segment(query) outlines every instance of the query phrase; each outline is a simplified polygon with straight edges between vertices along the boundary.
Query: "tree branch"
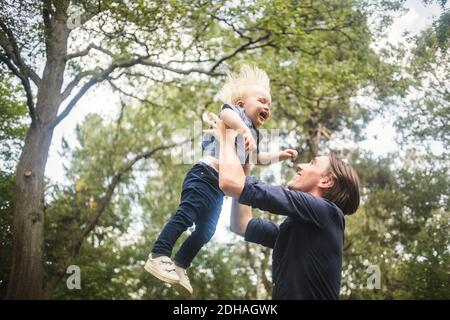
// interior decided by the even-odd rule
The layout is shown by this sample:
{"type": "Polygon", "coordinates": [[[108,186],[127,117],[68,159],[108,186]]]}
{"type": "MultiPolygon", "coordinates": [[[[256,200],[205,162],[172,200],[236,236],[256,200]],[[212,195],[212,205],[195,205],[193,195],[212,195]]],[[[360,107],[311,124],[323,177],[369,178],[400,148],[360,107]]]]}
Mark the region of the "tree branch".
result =
{"type": "Polygon", "coordinates": [[[109,9],[107,5],[102,6],[102,1],[95,1],[98,3],[90,5],[86,3],[88,2],[83,2],[80,4],[84,7],[82,8],[86,11],[81,15],[81,25],[83,25],[91,19],[97,15],[109,9]]]}
{"type": "Polygon", "coordinates": [[[107,79],[108,83],[110,84],[113,89],[119,92],[124,95],[129,97],[135,99],[144,104],[149,104],[159,109],[163,110],[164,108],[160,105],[158,104],[153,101],[147,99],[141,98],[131,93],[129,93],[120,88],[116,85],[113,83],[111,79],[107,79]]]}
{"type": "Polygon", "coordinates": [[[95,76],[98,72],[99,71],[91,70],[87,70],[89,71],[84,71],[77,74],[73,80],[68,84],[61,95],[62,99],[60,100],[63,101],[68,98],[73,90],[79,83],[82,79],[90,75],[93,76],[95,76]]]}
{"type": "Polygon", "coordinates": [[[87,48],[81,51],[75,53],[69,54],[66,55],[66,60],[70,60],[79,57],[86,56],[94,46],[93,44],[89,44],[87,48]]]}
{"type": "MultiPolygon", "coordinates": [[[[126,61],[113,63],[107,68],[101,72],[93,75],[88,82],[84,84],[68,104],[64,111],[60,113],[51,126],[53,128],[57,126],[71,111],[83,95],[94,85],[104,80],[115,70],[121,68],[127,68],[139,64],[158,68],[181,74],[187,75],[191,73],[201,73],[213,76],[222,75],[224,74],[197,68],[193,68],[186,70],[177,69],[163,64],[153,62],[146,60],[148,57],[139,57],[126,61]]],[[[81,75],[83,76],[77,76],[75,80],[65,89],[61,97],[68,97],[73,89],[86,74],[81,75]]]]}
{"type": "Polygon", "coordinates": [[[240,52],[246,50],[254,49],[257,48],[262,47],[269,44],[267,44],[253,47],[250,46],[261,41],[269,39],[269,35],[267,34],[255,40],[250,39],[249,41],[240,47],[236,49],[231,53],[227,55],[225,55],[221,58],[211,67],[210,71],[211,73],[223,62],[235,56],[240,52]]]}
{"type": "Polygon", "coordinates": [[[46,287],[47,294],[50,294],[49,290],[54,288],[64,275],[68,266],[69,266],[71,261],[78,253],[84,241],[89,234],[96,226],[101,216],[109,204],[113,195],[115,189],[120,182],[123,176],[139,161],[143,159],[147,159],[154,155],[156,152],[172,148],[193,139],[192,138],[181,142],[182,143],[175,143],[167,145],[162,145],[154,148],[137,156],[131,160],[114,175],[112,181],[107,187],[105,196],[100,200],[100,204],[97,209],[93,218],[89,222],[77,240],[72,245],[67,259],[52,276],[46,287]]]}
{"type": "Polygon", "coordinates": [[[35,109],[31,87],[28,78],[25,77],[14,65],[5,55],[0,52],[0,61],[4,62],[13,73],[20,79],[25,91],[27,99],[27,105],[29,110],[29,114],[31,118],[33,123],[36,123],[36,118],[35,109]]]}
{"type": "Polygon", "coordinates": [[[78,250],[81,244],[84,239],[94,228],[98,222],[99,218],[106,208],[110,201],[115,189],[120,182],[123,176],[132,169],[135,164],[139,161],[143,159],[147,159],[154,155],[156,152],[172,148],[178,145],[180,145],[193,140],[195,138],[190,138],[178,143],[174,143],[166,145],[161,145],[141,154],[136,156],[122,167],[114,176],[111,182],[108,186],[105,196],[101,199],[100,204],[93,219],[91,220],[83,231],[78,241],[74,247],[78,250]]]}
{"type": "MultiPolygon", "coordinates": [[[[96,74],[93,74],[90,80],[82,86],[78,92],[72,99],[64,110],[58,116],[52,124],[52,128],[56,127],[71,111],[83,95],[94,85],[104,80],[116,69],[130,67],[138,64],[157,68],[184,75],[188,75],[192,73],[196,73],[205,74],[211,76],[222,76],[226,74],[217,72],[214,71],[222,62],[235,56],[240,52],[247,50],[254,49],[268,45],[268,43],[257,46],[251,46],[257,43],[268,39],[269,35],[268,34],[255,40],[251,40],[235,50],[231,53],[222,57],[208,70],[197,68],[192,68],[184,70],[172,67],[166,64],[163,64],[149,60],[147,56],[139,56],[132,59],[120,62],[114,62],[107,68],[101,72],[96,74]]],[[[86,74],[87,73],[82,74],[77,76],[66,88],[62,94],[62,98],[65,99],[69,96],[71,92],[86,74]]],[[[110,52],[97,46],[90,44],[91,47],[101,51],[110,56],[114,55],[110,52]]]]}
{"type": "Polygon", "coordinates": [[[263,258],[261,262],[261,266],[260,268],[261,276],[263,285],[266,291],[269,295],[272,291],[272,282],[267,278],[266,271],[268,264],[271,251],[271,248],[270,248],[265,247],[263,253],[263,258]]]}
{"type": "Polygon", "coordinates": [[[91,49],[95,49],[99,51],[108,55],[109,56],[114,57],[114,54],[110,51],[94,44],[90,43],[87,47],[87,48],[81,51],[71,54],[66,55],[66,60],[69,60],[77,57],[81,57],[87,55],[90,51],[91,49]]]}
{"type": "Polygon", "coordinates": [[[246,36],[243,32],[236,28],[236,26],[232,23],[229,22],[226,18],[222,18],[212,13],[211,12],[210,16],[215,19],[224,23],[228,26],[232,28],[234,32],[238,34],[240,38],[247,39],[248,41],[252,41],[252,39],[250,36],[246,36]]]}
{"type": "Polygon", "coordinates": [[[208,70],[203,69],[199,68],[191,68],[186,70],[174,68],[169,66],[165,64],[158,63],[147,60],[143,60],[140,64],[157,68],[166,70],[172,72],[184,75],[188,75],[192,73],[197,73],[204,74],[212,76],[221,76],[225,74],[221,73],[215,73],[212,67],[208,70]]]}
{"type": "Polygon", "coordinates": [[[41,80],[39,76],[27,65],[26,65],[21,56],[20,51],[18,47],[17,42],[12,32],[3,21],[0,20],[0,26],[1,30],[0,35],[0,45],[4,50],[7,56],[18,68],[24,77],[29,78],[34,82],[37,87],[40,87],[41,80]]]}
{"type": "Polygon", "coordinates": [[[94,85],[106,79],[112,72],[118,68],[125,68],[130,67],[137,64],[143,60],[141,56],[140,58],[119,63],[112,63],[108,68],[97,74],[93,75],[89,81],[83,85],[77,93],[68,104],[64,111],[59,114],[50,127],[52,128],[56,127],[71,111],[84,94],[94,85]]]}

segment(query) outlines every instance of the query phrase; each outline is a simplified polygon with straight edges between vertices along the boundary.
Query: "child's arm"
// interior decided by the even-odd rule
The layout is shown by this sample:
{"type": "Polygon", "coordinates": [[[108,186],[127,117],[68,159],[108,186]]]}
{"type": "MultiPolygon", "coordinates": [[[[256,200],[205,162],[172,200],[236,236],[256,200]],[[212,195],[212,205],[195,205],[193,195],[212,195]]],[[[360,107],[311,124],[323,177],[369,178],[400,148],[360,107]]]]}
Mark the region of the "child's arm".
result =
{"type": "Polygon", "coordinates": [[[248,160],[250,159],[247,159],[247,162],[245,164],[243,170],[244,168],[244,174],[247,176],[249,176],[251,171],[251,169],[249,161],[248,160]]]}
{"type": "Polygon", "coordinates": [[[220,118],[224,121],[225,125],[241,134],[245,132],[250,130],[244,122],[234,110],[227,108],[223,109],[220,113],[220,118]]]}
{"type": "Polygon", "coordinates": [[[259,152],[257,160],[257,164],[263,165],[267,165],[275,163],[281,161],[289,159],[295,159],[299,153],[295,150],[291,149],[285,149],[285,150],[274,152],[259,152]]]}
{"type": "Polygon", "coordinates": [[[236,112],[230,109],[226,108],[220,112],[220,117],[223,121],[227,127],[235,130],[242,135],[244,139],[245,149],[256,150],[256,143],[251,133],[249,128],[239,116],[236,112]]]}

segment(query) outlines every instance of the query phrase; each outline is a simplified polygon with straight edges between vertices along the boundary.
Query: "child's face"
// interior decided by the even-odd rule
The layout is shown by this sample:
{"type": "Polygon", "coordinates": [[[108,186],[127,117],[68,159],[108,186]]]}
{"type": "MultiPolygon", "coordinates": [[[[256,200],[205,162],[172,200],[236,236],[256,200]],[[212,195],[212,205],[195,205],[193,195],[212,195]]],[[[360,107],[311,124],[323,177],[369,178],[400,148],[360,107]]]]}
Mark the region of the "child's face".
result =
{"type": "Polygon", "coordinates": [[[262,126],[269,118],[271,114],[270,106],[271,104],[271,97],[269,92],[265,88],[255,85],[247,86],[245,90],[244,95],[241,102],[244,109],[245,114],[251,119],[254,126],[258,128],[262,126]]]}

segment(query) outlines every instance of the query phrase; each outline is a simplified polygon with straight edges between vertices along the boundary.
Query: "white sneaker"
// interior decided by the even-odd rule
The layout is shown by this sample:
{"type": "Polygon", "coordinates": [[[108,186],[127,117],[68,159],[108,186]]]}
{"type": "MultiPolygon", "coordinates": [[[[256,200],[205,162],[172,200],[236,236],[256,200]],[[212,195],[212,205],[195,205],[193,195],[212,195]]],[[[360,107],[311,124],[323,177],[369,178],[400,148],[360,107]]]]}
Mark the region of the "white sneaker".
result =
{"type": "Polygon", "coordinates": [[[173,261],[167,256],[161,256],[156,258],[152,258],[151,254],[150,254],[146,263],[144,267],[146,271],[147,271],[154,276],[159,279],[170,284],[174,284],[179,282],[180,278],[175,270],[175,265],[173,261]]]}
{"type": "Polygon", "coordinates": [[[175,270],[179,278],[179,280],[178,284],[188,291],[192,296],[193,293],[193,289],[191,285],[187,274],[186,269],[183,268],[175,265],[175,270]]]}

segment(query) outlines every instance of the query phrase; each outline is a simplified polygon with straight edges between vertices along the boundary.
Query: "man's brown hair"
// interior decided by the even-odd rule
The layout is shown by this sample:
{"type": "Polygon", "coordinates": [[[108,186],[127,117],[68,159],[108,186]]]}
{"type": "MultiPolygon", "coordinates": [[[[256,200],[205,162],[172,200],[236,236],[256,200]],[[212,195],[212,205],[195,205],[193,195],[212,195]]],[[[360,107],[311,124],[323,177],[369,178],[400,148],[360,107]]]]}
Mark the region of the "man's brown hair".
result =
{"type": "Polygon", "coordinates": [[[353,168],[338,158],[333,154],[329,155],[330,165],[330,173],[333,183],[332,187],[323,190],[323,197],[331,201],[341,209],[346,216],[356,212],[360,203],[360,196],[359,192],[360,184],[358,176],[353,168]]]}

